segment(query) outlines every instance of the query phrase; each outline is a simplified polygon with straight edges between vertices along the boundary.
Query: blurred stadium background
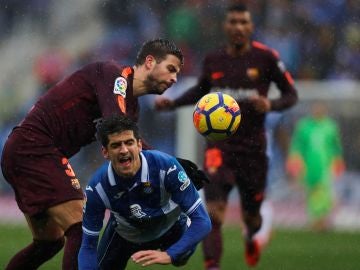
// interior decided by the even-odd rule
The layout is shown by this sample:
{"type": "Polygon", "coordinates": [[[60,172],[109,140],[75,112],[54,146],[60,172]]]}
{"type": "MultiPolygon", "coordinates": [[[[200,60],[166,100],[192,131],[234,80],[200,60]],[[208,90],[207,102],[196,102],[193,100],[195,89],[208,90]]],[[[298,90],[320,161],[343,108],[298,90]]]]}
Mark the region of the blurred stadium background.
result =
{"type": "MultiPolygon", "coordinates": [[[[341,130],[345,161],[347,166],[346,173],[334,183],[337,197],[337,206],[332,218],[334,231],[351,231],[357,236],[360,232],[360,125],[360,80],[360,0],[271,0],[247,1],[183,0],[121,0],[59,0],[0,0],[0,150],[10,130],[25,114],[37,98],[52,85],[84,64],[94,61],[112,59],[122,64],[133,64],[136,52],[144,41],[158,37],[164,37],[174,40],[182,49],[185,55],[185,66],[177,85],[165,94],[174,97],[193,84],[201,67],[201,59],[207,51],[223,43],[224,39],[221,29],[223,9],[230,3],[247,3],[252,12],[256,26],[255,38],[278,50],[284,62],[295,78],[301,101],[296,107],[282,114],[270,114],[268,121],[269,153],[272,163],[270,171],[268,194],[275,210],[274,223],[279,230],[305,230],[307,223],[304,207],[304,195],[300,186],[289,182],[284,171],[284,159],[295,122],[309,111],[311,103],[318,100],[324,101],[330,107],[330,115],[338,121],[341,130]]],[[[153,110],[154,96],[141,97],[142,109],[140,126],[147,141],[156,148],[176,155],[193,159],[202,165],[201,152],[204,142],[192,127],[191,107],[181,109],[176,112],[158,113],[153,110]]],[[[20,228],[25,222],[15,203],[11,188],[0,179],[0,235],[6,234],[7,228],[20,228]]],[[[94,144],[84,149],[71,160],[79,179],[85,184],[96,167],[103,162],[98,145],[94,144]]],[[[232,192],[227,218],[229,228],[239,223],[237,193],[232,192]]],[[[283,267],[270,269],[320,269],[315,267],[289,268],[283,267]]],[[[9,257],[0,257],[0,269],[5,263],[9,257]]],[[[360,245],[357,241],[357,258],[360,254],[360,245]]],[[[355,268],[330,268],[335,269],[359,269],[359,262],[355,268]]],[[[14,252],[24,244],[19,243],[14,252]]],[[[271,95],[277,96],[275,88],[271,95]]],[[[0,244],[1,250],[7,246],[0,244]]],[[[291,232],[285,236],[291,238],[291,232]]]]}

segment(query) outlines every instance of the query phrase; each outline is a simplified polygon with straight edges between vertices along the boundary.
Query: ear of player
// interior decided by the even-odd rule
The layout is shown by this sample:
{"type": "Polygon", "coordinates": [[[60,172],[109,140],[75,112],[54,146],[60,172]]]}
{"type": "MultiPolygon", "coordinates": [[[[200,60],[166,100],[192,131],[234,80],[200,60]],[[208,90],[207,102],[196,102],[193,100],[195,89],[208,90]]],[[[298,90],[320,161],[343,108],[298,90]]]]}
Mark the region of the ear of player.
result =
{"type": "Polygon", "coordinates": [[[197,131],[207,139],[215,141],[227,139],[235,133],[239,126],[241,121],[241,112],[238,103],[229,95],[219,92],[214,92],[204,96],[199,100],[195,106],[193,114],[193,122],[197,131]]]}

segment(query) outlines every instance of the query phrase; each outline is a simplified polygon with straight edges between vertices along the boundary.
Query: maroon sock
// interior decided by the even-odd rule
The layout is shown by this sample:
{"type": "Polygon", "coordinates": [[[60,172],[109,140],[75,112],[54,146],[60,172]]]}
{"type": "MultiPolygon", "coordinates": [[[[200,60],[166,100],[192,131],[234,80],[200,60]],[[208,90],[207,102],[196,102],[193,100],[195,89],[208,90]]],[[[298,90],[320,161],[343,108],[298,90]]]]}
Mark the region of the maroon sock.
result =
{"type": "Polygon", "coordinates": [[[82,237],[82,223],[80,222],[69,227],[65,233],[66,240],[64,250],[63,262],[62,267],[63,270],[77,270],[78,268],[78,253],[81,245],[82,237]]]}
{"type": "Polygon", "coordinates": [[[11,259],[6,268],[6,270],[27,269],[27,270],[38,269],[39,266],[50,259],[61,250],[64,245],[64,238],[60,238],[60,239],[53,241],[35,240],[29,245],[20,251],[11,259]]]}
{"type": "Polygon", "coordinates": [[[222,237],[221,228],[221,224],[217,222],[212,221],[212,229],[211,231],[203,241],[202,245],[203,249],[204,258],[205,262],[205,266],[208,268],[213,267],[219,267],[223,249],[222,237]]]}

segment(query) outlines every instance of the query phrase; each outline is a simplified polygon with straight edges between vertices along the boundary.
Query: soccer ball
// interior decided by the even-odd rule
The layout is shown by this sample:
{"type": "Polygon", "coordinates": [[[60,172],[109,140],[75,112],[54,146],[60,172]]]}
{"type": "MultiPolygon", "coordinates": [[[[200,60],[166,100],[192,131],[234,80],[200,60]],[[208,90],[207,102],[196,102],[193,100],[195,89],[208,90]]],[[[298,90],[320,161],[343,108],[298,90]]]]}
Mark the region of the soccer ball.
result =
{"type": "Polygon", "coordinates": [[[240,108],[236,101],[229,95],[218,92],[214,92],[216,93],[211,93],[204,96],[199,100],[195,106],[193,114],[193,122],[196,129],[200,134],[204,136],[208,139],[214,141],[227,139],[229,137],[234,134],[239,126],[241,119],[241,115],[240,108]]]}

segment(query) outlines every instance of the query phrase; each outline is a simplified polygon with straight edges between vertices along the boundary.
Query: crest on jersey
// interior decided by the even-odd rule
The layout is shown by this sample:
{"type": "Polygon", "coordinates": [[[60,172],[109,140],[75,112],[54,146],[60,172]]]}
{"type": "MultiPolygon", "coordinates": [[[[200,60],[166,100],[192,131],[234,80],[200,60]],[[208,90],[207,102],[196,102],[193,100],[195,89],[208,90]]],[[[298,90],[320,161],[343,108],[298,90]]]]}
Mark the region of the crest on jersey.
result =
{"type": "Polygon", "coordinates": [[[257,79],[258,79],[259,75],[259,70],[256,68],[248,68],[246,71],[246,73],[249,79],[253,81],[257,79]]]}
{"type": "Polygon", "coordinates": [[[114,94],[116,94],[120,95],[125,98],[126,97],[127,81],[126,79],[122,77],[117,77],[114,84],[114,91],[113,89],[114,94]]]}
{"type": "Polygon", "coordinates": [[[144,182],[143,185],[143,194],[150,195],[148,194],[152,194],[154,190],[153,189],[151,185],[150,181],[146,181],[148,182],[144,182]]]}

